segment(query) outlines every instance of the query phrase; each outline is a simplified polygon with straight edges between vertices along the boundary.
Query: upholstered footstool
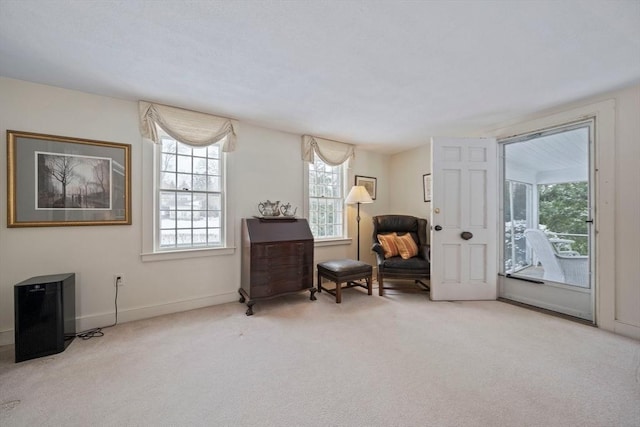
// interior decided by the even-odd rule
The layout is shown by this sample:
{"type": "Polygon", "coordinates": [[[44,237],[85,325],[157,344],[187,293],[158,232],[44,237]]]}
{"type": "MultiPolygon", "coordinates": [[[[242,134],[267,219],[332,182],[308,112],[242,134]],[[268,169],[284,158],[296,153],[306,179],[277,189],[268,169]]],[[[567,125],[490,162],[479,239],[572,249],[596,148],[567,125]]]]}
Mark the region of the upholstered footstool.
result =
{"type": "Polygon", "coordinates": [[[372,295],[372,266],[366,263],[349,259],[336,260],[328,261],[317,264],[317,282],[318,294],[324,290],[336,297],[336,303],[341,303],[341,297],[343,288],[342,284],[346,282],[345,289],[357,286],[362,287],[368,290],[368,295],[372,295]],[[322,280],[323,278],[336,283],[335,290],[327,289],[322,286],[322,280]],[[355,281],[357,280],[365,280],[366,285],[355,281]]]}

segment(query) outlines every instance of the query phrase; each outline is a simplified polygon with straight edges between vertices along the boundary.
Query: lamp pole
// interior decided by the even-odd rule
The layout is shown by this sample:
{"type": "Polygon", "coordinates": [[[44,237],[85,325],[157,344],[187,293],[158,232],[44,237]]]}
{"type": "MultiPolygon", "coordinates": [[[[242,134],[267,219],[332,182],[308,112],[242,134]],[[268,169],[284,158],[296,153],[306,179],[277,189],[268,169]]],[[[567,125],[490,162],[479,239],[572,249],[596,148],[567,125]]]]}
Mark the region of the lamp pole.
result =
{"type": "Polygon", "coordinates": [[[361,221],[360,212],[360,204],[365,203],[373,203],[373,200],[364,186],[353,186],[346,199],[345,198],[345,203],[350,204],[357,204],[357,218],[356,216],[357,223],[357,260],[360,261],[360,219],[361,221]]]}
{"type": "Polygon", "coordinates": [[[356,216],[357,224],[357,260],[360,261],[360,210],[360,206],[361,202],[357,202],[357,218],[356,216]]]}

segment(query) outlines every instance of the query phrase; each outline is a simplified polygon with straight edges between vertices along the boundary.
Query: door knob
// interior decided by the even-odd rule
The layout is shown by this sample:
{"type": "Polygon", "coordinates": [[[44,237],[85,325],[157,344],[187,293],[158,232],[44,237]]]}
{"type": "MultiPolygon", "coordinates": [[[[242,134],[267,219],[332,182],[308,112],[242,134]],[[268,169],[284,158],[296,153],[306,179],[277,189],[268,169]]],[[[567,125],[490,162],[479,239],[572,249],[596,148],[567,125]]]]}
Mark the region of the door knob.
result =
{"type": "Polygon", "coordinates": [[[439,225],[437,225],[433,228],[437,231],[441,231],[442,229],[443,228],[439,225]]]}
{"type": "Polygon", "coordinates": [[[461,233],[461,238],[465,240],[468,240],[472,238],[473,236],[474,235],[470,232],[466,231],[461,233]]]}

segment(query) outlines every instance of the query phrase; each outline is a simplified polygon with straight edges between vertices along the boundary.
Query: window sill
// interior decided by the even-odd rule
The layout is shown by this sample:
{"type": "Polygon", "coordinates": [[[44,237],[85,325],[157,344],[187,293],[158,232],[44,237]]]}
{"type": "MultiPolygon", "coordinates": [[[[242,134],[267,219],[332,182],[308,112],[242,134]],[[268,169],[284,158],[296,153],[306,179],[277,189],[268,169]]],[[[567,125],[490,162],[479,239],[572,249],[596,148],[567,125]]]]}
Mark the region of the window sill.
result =
{"type": "Polygon", "coordinates": [[[147,253],[141,253],[141,259],[143,262],[147,262],[171,260],[197,258],[215,256],[230,255],[235,253],[235,247],[226,247],[224,248],[189,249],[183,250],[177,250],[147,253]]]}
{"type": "Polygon", "coordinates": [[[353,242],[351,238],[340,238],[338,239],[332,239],[314,240],[314,247],[336,246],[339,245],[349,245],[353,242]]]}

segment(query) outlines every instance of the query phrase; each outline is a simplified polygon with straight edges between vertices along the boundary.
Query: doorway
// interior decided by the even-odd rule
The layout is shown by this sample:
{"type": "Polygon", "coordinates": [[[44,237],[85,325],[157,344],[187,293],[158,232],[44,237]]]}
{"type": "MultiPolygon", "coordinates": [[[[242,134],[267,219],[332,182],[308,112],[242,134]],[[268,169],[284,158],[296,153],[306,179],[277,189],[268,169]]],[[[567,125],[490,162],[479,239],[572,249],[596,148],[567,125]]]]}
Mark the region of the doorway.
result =
{"type": "Polygon", "coordinates": [[[594,322],[593,243],[592,229],[593,219],[593,159],[594,121],[590,119],[532,133],[506,138],[498,141],[501,162],[500,179],[500,276],[499,297],[554,311],[594,322]]]}

